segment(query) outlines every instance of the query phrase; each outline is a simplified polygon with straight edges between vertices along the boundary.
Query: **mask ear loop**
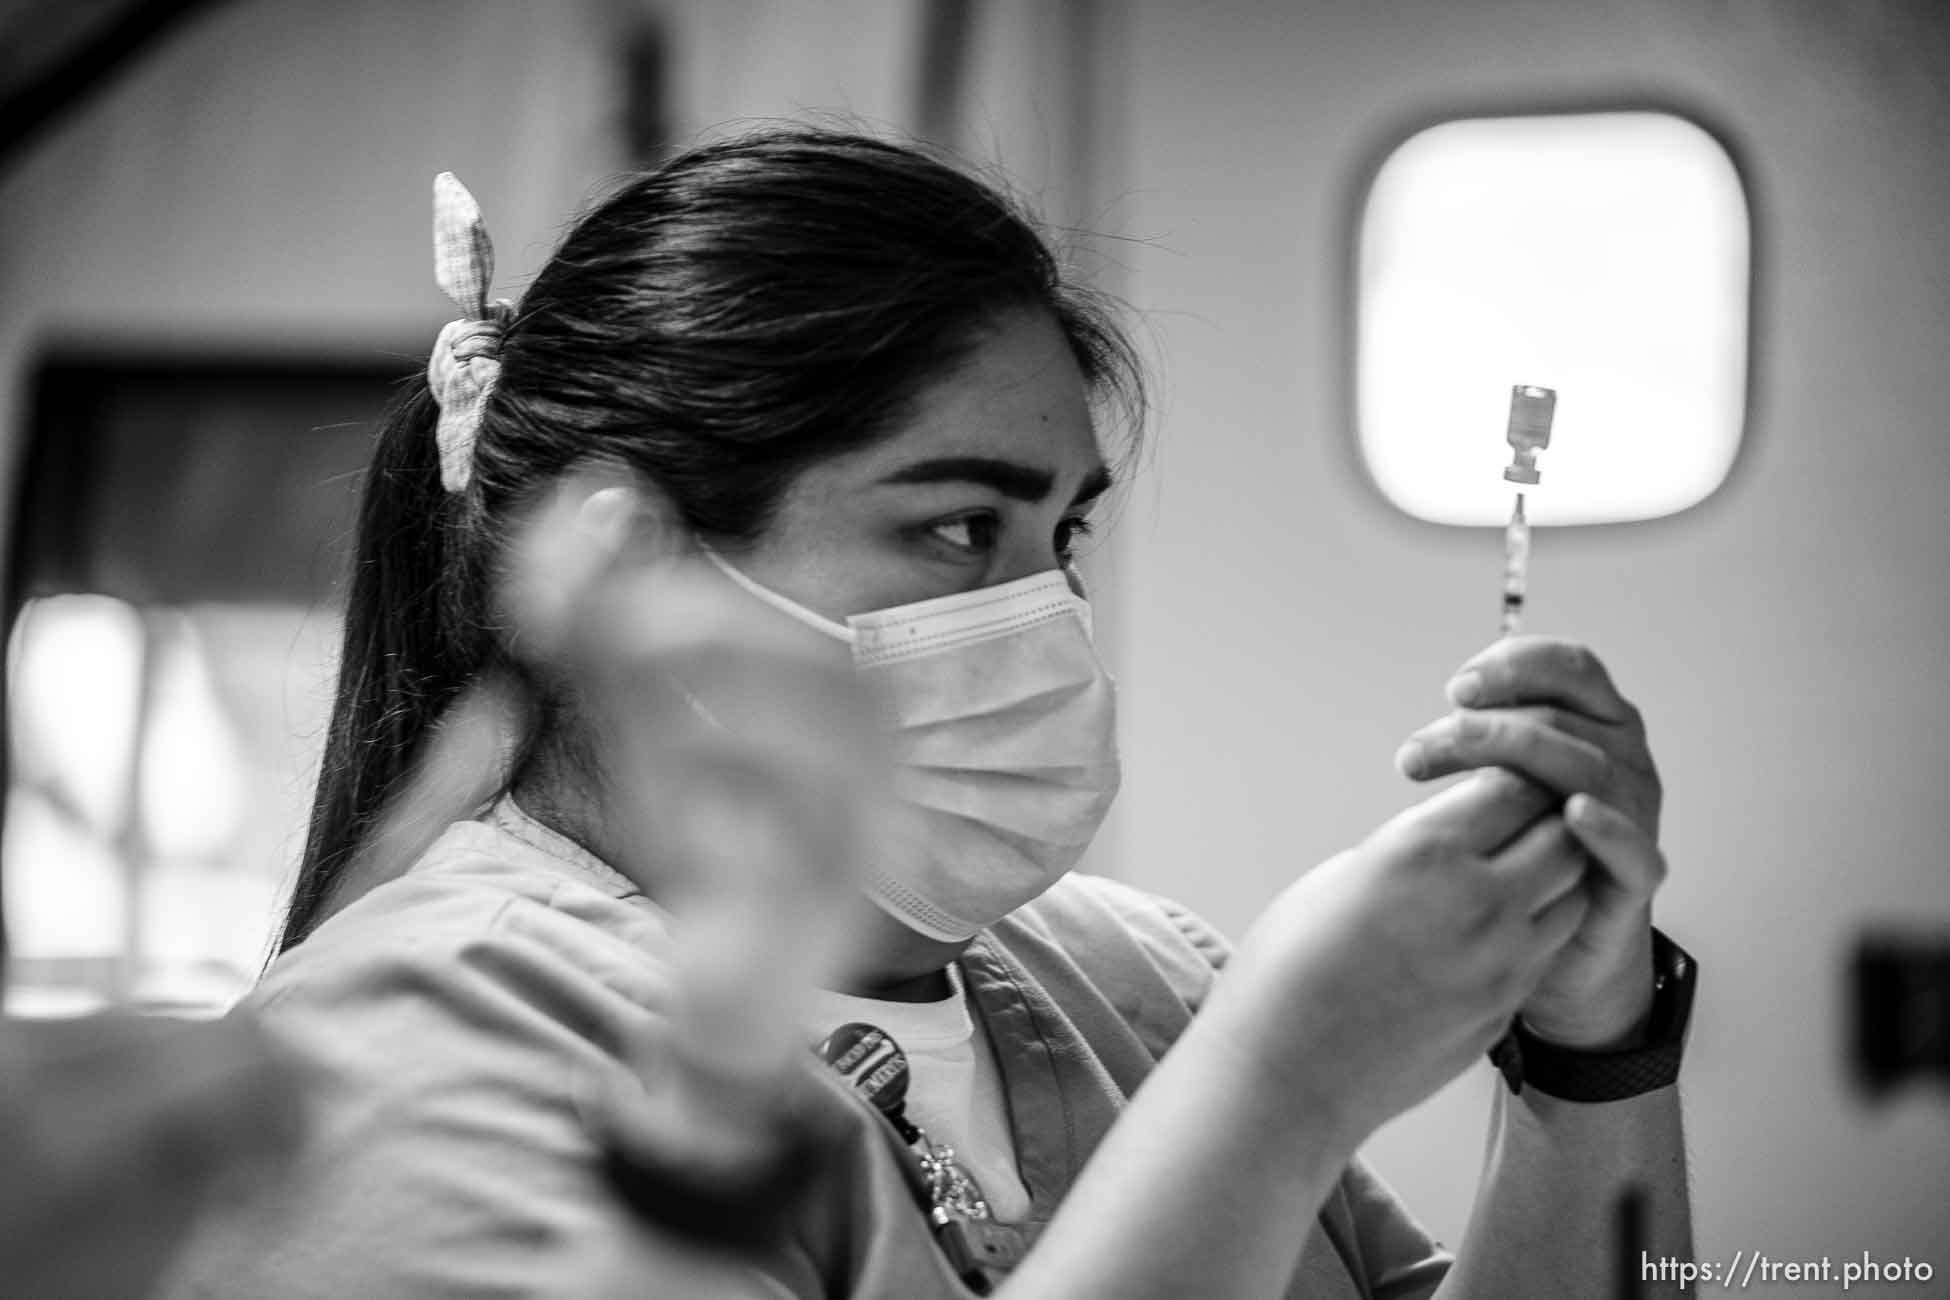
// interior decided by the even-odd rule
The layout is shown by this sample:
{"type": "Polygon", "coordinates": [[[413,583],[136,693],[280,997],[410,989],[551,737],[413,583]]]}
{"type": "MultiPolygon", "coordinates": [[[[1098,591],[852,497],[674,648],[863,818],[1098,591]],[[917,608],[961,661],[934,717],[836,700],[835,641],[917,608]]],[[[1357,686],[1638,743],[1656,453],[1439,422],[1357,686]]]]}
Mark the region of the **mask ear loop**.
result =
{"type": "Polygon", "coordinates": [[[714,549],[700,542],[699,549],[707,559],[738,586],[761,601],[813,629],[850,645],[857,642],[857,633],[848,626],[837,623],[758,583],[726,560],[714,549]]]}
{"type": "MultiPolygon", "coordinates": [[[[761,601],[806,626],[856,648],[861,645],[859,629],[837,623],[760,584],[737,568],[710,546],[699,541],[698,548],[707,559],[738,586],[761,601]]],[[[1076,611],[1087,637],[1094,641],[1092,608],[1080,574],[1069,564],[1059,569],[1076,604],[1076,611]]]]}

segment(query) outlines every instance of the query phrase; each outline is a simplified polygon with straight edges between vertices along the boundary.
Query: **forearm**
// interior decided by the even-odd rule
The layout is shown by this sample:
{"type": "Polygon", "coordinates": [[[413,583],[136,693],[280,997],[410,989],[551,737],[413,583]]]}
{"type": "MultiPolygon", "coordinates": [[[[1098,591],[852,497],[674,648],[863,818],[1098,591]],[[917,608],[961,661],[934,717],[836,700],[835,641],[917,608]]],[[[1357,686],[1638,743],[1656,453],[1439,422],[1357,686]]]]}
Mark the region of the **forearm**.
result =
{"type": "MultiPolygon", "coordinates": [[[[1484,1177],[1455,1267],[1437,1293],[1439,1300],[1516,1300],[1572,1295],[1603,1297],[1617,1295],[1621,1264],[1621,1205],[1631,1188],[1643,1191],[1642,1238],[1630,1249],[1660,1256],[1690,1257],[1692,1230],[1679,1094],[1676,1085],[1614,1103],[1582,1104],[1558,1100],[1529,1087],[1515,1098],[1498,1084],[1484,1177]]],[[[1638,1279],[1635,1255],[1629,1276],[1638,1279]]]]}
{"type": "Polygon", "coordinates": [[[1263,1063],[1235,1055],[1230,1044],[1200,1017],[1145,1083],[1094,1156],[1028,1260],[998,1294],[1010,1300],[1168,1300],[1194,1295],[1211,1300],[1263,1300],[1285,1294],[1308,1226],[1350,1159],[1353,1147],[1319,1126],[1295,1122],[1307,1109],[1297,1101],[1294,1081],[1275,1078],[1263,1063]]]}

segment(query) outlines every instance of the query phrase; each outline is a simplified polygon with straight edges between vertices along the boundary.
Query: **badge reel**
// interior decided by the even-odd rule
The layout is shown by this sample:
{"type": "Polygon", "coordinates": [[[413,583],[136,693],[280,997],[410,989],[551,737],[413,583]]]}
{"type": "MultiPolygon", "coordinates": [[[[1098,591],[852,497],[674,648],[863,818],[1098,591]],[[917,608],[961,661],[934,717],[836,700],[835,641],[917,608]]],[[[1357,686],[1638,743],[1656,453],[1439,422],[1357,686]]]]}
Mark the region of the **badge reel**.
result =
{"type": "Polygon", "coordinates": [[[916,1156],[931,1203],[927,1216],[935,1238],[959,1278],[974,1292],[985,1295],[1019,1262],[1027,1247],[1020,1229],[995,1221],[988,1203],[974,1179],[957,1163],[953,1146],[934,1143],[920,1127],[905,1117],[905,1104],[910,1070],[904,1053],[890,1035],[875,1026],[854,1022],[837,1028],[820,1047],[820,1055],[885,1117],[916,1156]]]}

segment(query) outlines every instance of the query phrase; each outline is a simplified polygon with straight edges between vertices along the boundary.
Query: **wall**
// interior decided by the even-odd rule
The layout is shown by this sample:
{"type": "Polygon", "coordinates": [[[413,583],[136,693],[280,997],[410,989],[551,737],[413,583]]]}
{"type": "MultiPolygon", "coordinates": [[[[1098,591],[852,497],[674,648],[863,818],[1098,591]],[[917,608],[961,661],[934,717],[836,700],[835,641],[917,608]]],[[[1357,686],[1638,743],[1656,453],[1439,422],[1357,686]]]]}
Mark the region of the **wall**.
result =
{"type": "MultiPolygon", "coordinates": [[[[1670,790],[1665,841],[1675,869],[1660,917],[1706,964],[1686,1088],[1704,1249],[1923,1255],[1950,1269],[1950,1114],[1941,1098],[1862,1109],[1842,1073],[1841,963],[1859,926],[1876,918],[1950,918],[1943,854],[1950,698],[1946,688],[1950,369],[1942,366],[1950,281],[1938,234],[1946,195],[1946,28],[1926,2],[1489,0],[1446,6],[1336,0],[1099,6],[1114,82],[1072,102],[1054,45],[1079,34],[1037,4],[986,5],[976,95],[962,123],[973,151],[1002,159],[1054,214],[1117,234],[1104,270],[1134,297],[1161,365],[1155,447],[1100,560],[1105,624],[1126,701],[1129,790],[1097,861],[1239,929],[1282,884],[1411,799],[1388,759],[1404,734],[1439,711],[1447,671],[1487,639],[1500,553],[1494,536],[1419,526],[1392,514],[1359,478],[1346,411],[1341,268],[1357,174],[1408,119],[1450,108],[1640,95],[1692,104],[1739,145],[1759,223],[1756,393],[1746,455],[1718,499],[1665,523],[1539,536],[1533,624],[1589,639],[1648,711],[1670,790]]],[[[466,177],[489,214],[509,295],[540,264],[560,223],[618,161],[608,29],[616,4],[253,0],[218,10],[0,177],[0,427],[12,427],[31,350],[52,337],[87,336],[416,354],[447,314],[427,271],[426,180],[443,167],[466,177]]],[[[893,64],[914,29],[909,5],[854,0],[830,23],[805,6],[715,0],[674,37],[696,71],[678,85],[682,132],[734,115],[830,109],[899,116],[912,102],[893,64]],[[825,73],[787,72],[804,49],[836,61],[825,73]]],[[[1486,1079],[1476,1075],[1381,1135],[1372,1153],[1433,1226],[1455,1237],[1476,1177],[1486,1079]]]]}
{"type": "MultiPolygon", "coordinates": [[[[639,15],[660,22],[672,67],[667,92],[673,137],[686,144],[730,123],[789,116],[909,125],[915,112],[914,53],[921,29],[919,0],[567,0],[417,0],[408,7],[381,0],[254,0],[215,7],[0,171],[0,428],[13,427],[35,349],[71,339],[230,349],[420,356],[451,311],[432,284],[428,233],[431,175],[455,170],[480,200],[497,244],[497,293],[517,298],[568,220],[624,164],[618,34],[639,15]]],[[[957,129],[972,156],[1006,162],[1027,193],[1066,217],[1084,200],[1076,177],[1087,170],[1068,68],[1083,27],[1030,0],[993,0],[972,22],[967,94],[957,129]]]]}
{"type": "MultiPolygon", "coordinates": [[[[1347,401],[1343,267],[1359,175],[1411,119],[1446,111],[1620,98],[1690,106],[1737,145],[1756,215],[1755,389],[1744,456],[1717,499],[1655,524],[1539,533],[1532,575],[1531,627],[1587,639],[1647,713],[1669,792],[1663,839],[1674,871],[1658,919],[1701,957],[1704,975],[1685,1086],[1702,1253],[1933,1257],[1941,1280],[1950,1264],[1950,1100],[1941,1095],[1868,1110],[1852,1098],[1844,1065],[1843,963],[1862,925],[1892,919],[1950,921],[1943,773],[1950,768],[1950,585],[1949,367],[1950,279],[1941,214],[1950,195],[1950,15],[1930,4],[1477,1],[1467,5],[1140,1],[1130,37],[1124,233],[1139,237],[1129,284],[1163,360],[1163,402],[1151,466],[1125,506],[1117,559],[1132,575],[1118,612],[1129,767],[1117,833],[1127,876],[1190,902],[1235,933],[1286,882],[1414,798],[1389,761],[1406,733],[1445,710],[1440,685],[1492,633],[1500,537],[1418,524],[1392,513],[1357,471],[1347,401]]],[[[1371,1153],[1447,1240],[1459,1237],[1482,1151],[1486,1068],[1383,1132],[1371,1153]]]]}
{"type": "Polygon", "coordinates": [[[56,333],[371,350],[375,340],[412,341],[446,317],[427,268],[427,187],[435,170],[456,170],[480,196],[497,235],[501,279],[516,283],[539,264],[563,215],[612,161],[608,67],[593,36],[591,4],[484,5],[438,0],[413,6],[407,15],[377,0],[322,6],[259,0],[219,7],[46,137],[0,179],[0,283],[7,287],[6,345],[56,333]]]}

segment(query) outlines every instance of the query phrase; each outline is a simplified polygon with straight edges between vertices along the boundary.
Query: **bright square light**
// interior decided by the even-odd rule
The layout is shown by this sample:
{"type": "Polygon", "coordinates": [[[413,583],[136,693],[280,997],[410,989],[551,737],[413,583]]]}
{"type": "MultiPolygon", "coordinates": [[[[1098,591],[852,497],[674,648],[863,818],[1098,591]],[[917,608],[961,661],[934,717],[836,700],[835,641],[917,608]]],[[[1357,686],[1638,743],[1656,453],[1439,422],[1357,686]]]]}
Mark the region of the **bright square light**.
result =
{"type": "Polygon", "coordinates": [[[1555,425],[1526,506],[1533,523],[1580,524],[1642,520],[1681,511],[1712,494],[1734,461],[1744,421],[1748,343],[1750,228],[1745,196],[1733,164],[1716,140],[1692,123],[1660,112],[1461,119],[1421,131],[1387,158],[1370,192],[1361,229],[1358,275],[1357,397],[1360,446],[1373,478],[1390,501],[1411,515],[1443,524],[1503,524],[1513,487],[1501,478],[1511,450],[1504,438],[1513,384],[1546,386],[1557,392],[1555,425]]]}

